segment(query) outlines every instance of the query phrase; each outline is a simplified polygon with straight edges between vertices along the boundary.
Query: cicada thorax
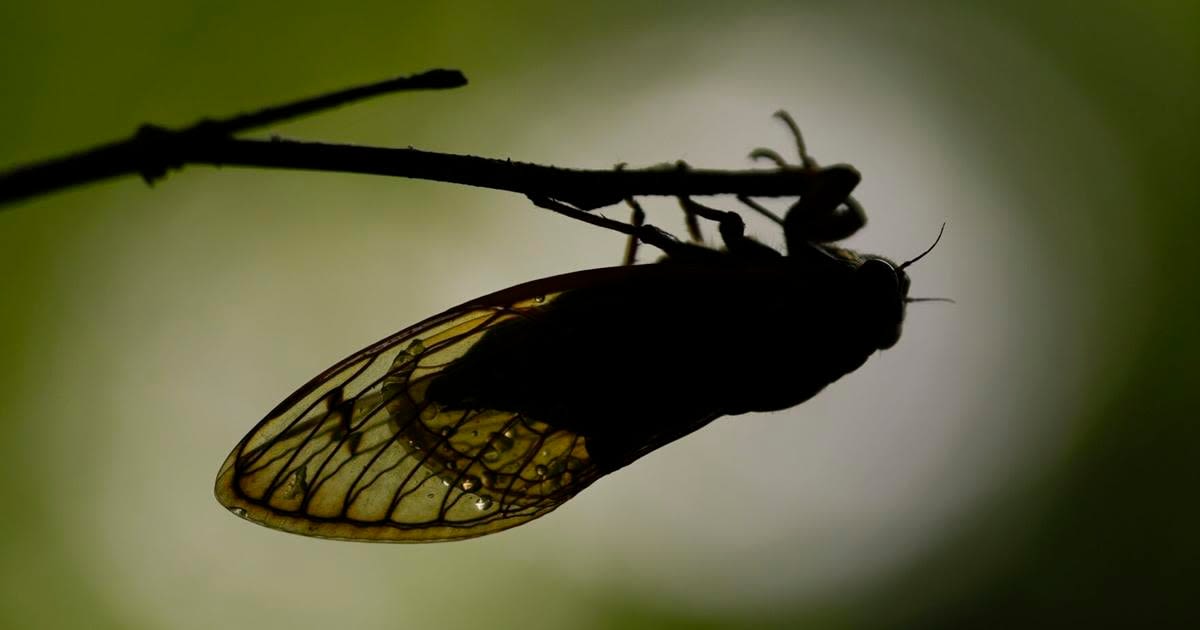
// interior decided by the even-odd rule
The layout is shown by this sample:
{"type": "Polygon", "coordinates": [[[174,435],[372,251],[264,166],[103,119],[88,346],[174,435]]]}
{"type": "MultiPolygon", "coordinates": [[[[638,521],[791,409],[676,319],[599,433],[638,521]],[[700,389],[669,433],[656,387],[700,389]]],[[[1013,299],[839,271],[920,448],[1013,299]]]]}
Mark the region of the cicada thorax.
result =
{"type": "MultiPolygon", "coordinates": [[[[582,436],[561,430],[518,411],[448,405],[430,398],[429,388],[446,369],[491,330],[527,316],[529,309],[542,307],[548,300],[543,296],[515,306],[511,311],[490,317],[485,324],[475,319],[441,332],[434,338],[416,339],[397,355],[381,385],[389,422],[397,441],[418,460],[414,472],[422,477],[408,481],[405,485],[426,493],[426,499],[440,503],[436,512],[449,523],[458,520],[457,515],[474,520],[492,511],[499,517],[526,511],[535,511],[557,505],[591,482],[586,445],[582,436]],[[447,490],[438,492],[427,485],[440,484],[447,490]]],[[[419,496],[403,502],[399,496],[396,504],[410,506],[414,513],[427,511],[429,506],[420,506],[419,496]]],[[[406,514],[396,514],[397,520],[405,520],[406,514]]]]}

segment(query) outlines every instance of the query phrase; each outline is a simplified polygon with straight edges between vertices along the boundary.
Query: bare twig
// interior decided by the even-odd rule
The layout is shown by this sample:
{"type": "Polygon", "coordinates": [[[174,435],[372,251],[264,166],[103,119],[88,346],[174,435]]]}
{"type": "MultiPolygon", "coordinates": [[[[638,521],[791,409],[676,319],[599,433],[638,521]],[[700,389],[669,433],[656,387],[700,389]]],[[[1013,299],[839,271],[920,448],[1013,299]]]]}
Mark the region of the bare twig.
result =
{"type": "Polygon", "coordinates": [[[461,72],[454,70],[432,70],[417,75],[395,78],[223,119],[206,119],[181,130],[169,130],[155,125],[145,125],[130,138],[58,158],[19,167],[0,174],[0,204],[6,203],[104,179],[130,174],[140,173],[148,183],[165,176],[167,168],[180,168],[185,162],[191,146],[218,142],[240,132],[302,116],[375,96],[401,91],[457,88],[468,82],[461,72]]]}
{"type": "Polygon", "coordinates": [[[606,206],[634,196],[734,194],[751,197],[803,196],[832,177],[853,186],[858,180],[858,172],[846,164],[820,168],[811,163],[795,166],[780,163],[776,169],[731,171],[692,169],[681,163],[638,169],[580,170],[471,156],[439,153],[407,148],[386,148],[281,140],[250,140],[233,138],[233,134],[367,98],[397,91],[452,88],[467,84],[464,76],[455,70],[434,70],[422,74],[385,81],[228,118],[203,121],[177,131],[147,124],[129,139],[60,158],[0,173],[0,204],[108,178],[137,173],[150,183],[187,164],[296,169],[394,176],[457,183],[555,199],[586,210],[606,206]]]}

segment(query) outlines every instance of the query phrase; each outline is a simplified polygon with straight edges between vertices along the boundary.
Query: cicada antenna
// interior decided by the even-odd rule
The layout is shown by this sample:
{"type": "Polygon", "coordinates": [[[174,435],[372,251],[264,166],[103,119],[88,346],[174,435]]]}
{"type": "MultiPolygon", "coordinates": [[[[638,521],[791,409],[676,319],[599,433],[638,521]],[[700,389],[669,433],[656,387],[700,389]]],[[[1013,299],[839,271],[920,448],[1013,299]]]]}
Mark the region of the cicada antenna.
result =
{"type": "Polygon", "coordinates": [[[946,223],[943,223],[935,240],[926,250],[914,258],[903,263],[897,267],[898,271],[903,270],[921,259],[932,251],[940,241],[945,229],[946,223]]]}

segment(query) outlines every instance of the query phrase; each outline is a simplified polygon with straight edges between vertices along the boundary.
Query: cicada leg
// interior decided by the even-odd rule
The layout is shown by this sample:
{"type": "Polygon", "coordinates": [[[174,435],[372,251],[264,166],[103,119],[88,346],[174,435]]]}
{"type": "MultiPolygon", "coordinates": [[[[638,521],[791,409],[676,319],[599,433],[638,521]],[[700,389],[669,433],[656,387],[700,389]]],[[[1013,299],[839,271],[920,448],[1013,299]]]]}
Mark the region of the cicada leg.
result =
{"type": "Polygon", "coordinates": [[[614,220],[597,214],[593,214],[545,196],[527,195],[531,202],[540,207],[586,223],[631,236],[644,243],[660,249],[670,257],[696,246],[681,242],[666,232],[652,225],[643,223],[635,225],[614,220]]]}
{"type": "MultiPolygon", "coordinates": [[[[787,126],[795,144],[801,167],[808,172],[812,185],[788,211],[785,218],[781,220],[773,213],[748,198],[738,197],[748,207],[767,216],[784,227],[786,239],[790,246],[804,242],[817,243],[829,243],[845,239],[861,229],[866,223],[865,213],[850,194],[860,178],[857,172],[847,167],[834,167],[822,169],[814,158],[808,153],[799,127],[786,111],[780,110],[774,115],[787,126]]],[[[779,153],[767,148],[757,148],[749,154],[752,159],[765,159],[782,168],[790,166],[779,153]]]]}
{"type": "MultiPolygon", "coordinates": [[[[631,212],[630,225],[637,229],[644,225],[645,219],[645,213],[641,206],[634,198],[631,197],[626,199],[626,203],[631,207],[631,212]]],[[[640,241],[633,233],[628,236],[625,252],[623,259],[623,266],[629,266],[635,264],[636,260],[636,256],[640,241]]]]}
{"type": "Polygon", "coordinates": [[[727,250],[736,257],[747,260],[777,260],[782,256],[778,251],[745,235],[745,225],[740,215],[735,212],[716,209],[699,203],[686,196],[679,196],[679,201],[685,212],[717,223],[719,232],[727,250]]]}

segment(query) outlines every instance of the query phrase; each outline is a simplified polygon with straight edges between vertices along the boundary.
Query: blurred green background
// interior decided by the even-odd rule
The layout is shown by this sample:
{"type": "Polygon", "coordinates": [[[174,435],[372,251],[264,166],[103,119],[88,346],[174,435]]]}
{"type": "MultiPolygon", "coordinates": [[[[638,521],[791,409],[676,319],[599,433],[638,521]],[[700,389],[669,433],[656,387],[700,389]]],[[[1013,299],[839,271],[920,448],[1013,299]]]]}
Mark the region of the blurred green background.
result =
{"type": "MultiPolygon", "coordinates": [[[[348,353],[466,299],[531,278],[619,262],[622,239],[532,208],[517,195],[424,182],[332,174],[189,168],[151,189],[132,176],[0,209],[0,627],[231,628],[883,628],[1168,626],[1194,620],[1200,558],[1197,458],[1197,281],[1200,4],[1173,2],[828,3],[824,2],[588,3],[68,2],[13,0],[0,5],[1,168],[118,138],[145,121],[176,125],[431,67],[462,68],[472,85],[458,91],[393,96],[269,130],[293,137],[434,149],[585,168],[686,159],[694,165],[739,169],[754,146],[790,147],[772,112],[787,107],[805,129],[811,152],[825,162],[851,162],[865,174],[857,195],[872,220],[849,246],[902,259],[923,250],[946,220],[943,244],[912,270],[915,294],[953,297],[958,304],[913,305],[902,342],[805,405],[785,413],[725,419],[604,480],[549,517],[504,534],[449,545],[389,546],[318,541],[261,529],[229,515],[212,499],[211,482],[228,451],[279,399],[348,353]]],[[[653,223],[678,229],[677,211],[667,202],[649,204],[653,223]]],[[[752,229],[774,245],[781,236],[758,223],[752,229]]]]}

